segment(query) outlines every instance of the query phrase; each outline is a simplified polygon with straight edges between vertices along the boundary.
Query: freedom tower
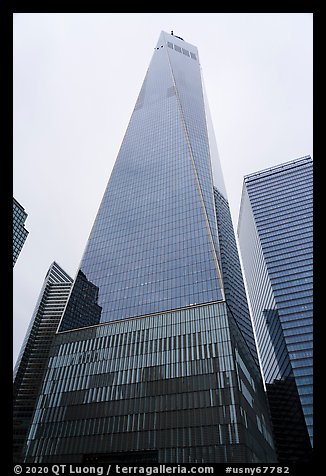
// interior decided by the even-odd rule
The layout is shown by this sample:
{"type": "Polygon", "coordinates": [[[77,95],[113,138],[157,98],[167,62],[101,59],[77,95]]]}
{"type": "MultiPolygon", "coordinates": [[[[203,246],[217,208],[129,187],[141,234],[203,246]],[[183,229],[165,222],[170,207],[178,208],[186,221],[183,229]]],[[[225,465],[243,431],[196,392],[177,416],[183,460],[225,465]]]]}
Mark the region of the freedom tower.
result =
{"type": "Polygon", "coordinates": [[[136,463],[276,462],[268,412],[231,218],[205,93],[197,48],[175,35],[161,32],[92,229],[57,332],[53,340],[42,386],[36,402],[34,415],[24,450],[25,462],[44,463],[130,462],[136,463]]]}

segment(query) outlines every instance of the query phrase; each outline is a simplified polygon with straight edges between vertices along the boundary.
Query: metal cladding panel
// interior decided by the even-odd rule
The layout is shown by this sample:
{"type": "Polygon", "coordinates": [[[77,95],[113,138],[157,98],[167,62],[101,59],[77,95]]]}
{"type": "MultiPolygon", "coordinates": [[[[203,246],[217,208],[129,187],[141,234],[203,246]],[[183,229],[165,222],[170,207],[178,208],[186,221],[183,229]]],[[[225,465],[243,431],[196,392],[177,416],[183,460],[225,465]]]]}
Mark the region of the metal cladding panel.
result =
{"type": "Polygon", "coordinates": [[[78,463],[84,461],[111,461],[132,458],[151,458],[160,463],[213,462],[275,462],[275,458],[265,397],[260,374],[236,326],[229,320],[225,302],[220,302],[141,318],[117,321],[87,328],[57,334],[51,349],[47,371],[37,403],[26,449],[25,462],[44,463],[78,463]]]}

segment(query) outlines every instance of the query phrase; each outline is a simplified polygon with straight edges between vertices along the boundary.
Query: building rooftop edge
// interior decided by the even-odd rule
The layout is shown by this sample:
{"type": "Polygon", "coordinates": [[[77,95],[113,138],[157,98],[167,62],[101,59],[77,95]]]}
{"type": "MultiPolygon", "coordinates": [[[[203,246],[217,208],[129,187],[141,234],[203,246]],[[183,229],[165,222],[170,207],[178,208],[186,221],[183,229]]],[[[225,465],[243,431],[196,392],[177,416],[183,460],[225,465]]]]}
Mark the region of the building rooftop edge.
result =
{"type": "Polygon", "coordinates": [[[250,181],[265,175],[271,172],[275,172],[280,171],[284,169],[286,169],[296,165],[301,162],[306,162],[312,159],[310,155],[308,155],[280,164],[255,172],[248,174],[244,176],[244,181],[250,181]]]}
{"type": "Polygon", "coordinates": [[[53,269],[55,269],[65,276],[70,282],[71,283],[73,283],[74,280],[73,279],[60,265],[56,260],[53,260],[46,273],[44,280],[46,280],[50,275],[53,269]]]}

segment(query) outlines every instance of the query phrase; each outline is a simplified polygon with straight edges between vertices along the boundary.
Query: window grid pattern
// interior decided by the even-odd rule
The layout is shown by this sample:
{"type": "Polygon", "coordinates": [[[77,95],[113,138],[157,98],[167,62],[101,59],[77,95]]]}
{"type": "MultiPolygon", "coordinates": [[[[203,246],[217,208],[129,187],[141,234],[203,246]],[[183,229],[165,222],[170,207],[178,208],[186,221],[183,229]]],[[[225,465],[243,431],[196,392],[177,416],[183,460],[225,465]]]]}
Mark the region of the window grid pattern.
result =
{"type": "MultiPolygon", "coordinates": [[[[273,296],[273,305],[277,312],[300,398],[304,398],[305,404],[303,409],[311,441],[313,432],[312,421],[312,397],[313,393],[312,378],[313,371],[312,364],[313,350],[312,329],[313,305],[312,268],[313,248],[312,203],[313,163],[311,157],[308,156],[278,167],[245,177],[239,225],[239,237],[245,268],[250,298],[255,314],[255,323],[259,350],[262,355],[267,352],[267,341],[260,315],[267,307],[267,298],[262,291],[267,286],[273,296]],[[268,286],[263,283],[258,288],[255,282],[253,269],[259,267],[266,267],[268,286]],[[248,233],[256,233],[256,245],[260,250],[260,256],[252,254],[253,246],[248,233]],[[298,378],[304,369],[305,375],[311,375],[310,381],[298,378]],[[306,404],[310,397],[310,405],[306,404]]],[[[273,360],[262,359],[263,371],[268,383],[278,376],[273,370],[273,360]]],[[[280,377],[286,376],[282,371],[280,377]]]]}
{"type": "Polygon", "coordinates": [[[214,187],[215,208],[216,212],[218,229],[219,243],[219,250],[218,255],[220,255],[225,297],[228,307],[240,330],[255,360],[259,364],[256,346],[251,319],[248,306],[239,257],[229,206],[227,201],[221,193],[214,187]]]}
{"type": "Polygon", "coordinates": [[[209,112],[205,106],[204,94],[200,66],[184,58],[180,59],[178,55],[169,54],[172,72],[178,93],[179,104],[183,120],[184,126],[196,172],[202,196],[205,204],[205,208],[212,238],[216,250],[217,248],[217,233],[216,226],[215,205],[213,193],[213,183],[211,157],[208,130],[209,112]]]}
{"type": "Polygon", "coordinates": [[[25,242],[29,232],[24,227],[25,222],[28,215],[20,204],[13,197],[13,266],[14,266],[25,242]]]}
{"type": "MultiPolygon", "coordinates": [[[[165,45],[163,32],[154,53],[105,192],[81,262],[80,271],[94,291],[92,299],[94,314],[93,319],[87,311],[84,321],[80,307],[90,309],[91,305],[78,305],[80,293],[79,275],[76,280],[70,298],[74,306],[67,306],[60,329],[65,330],[92,324],[139,316],[223,299],[222,285],[216,259],[217,233],[206,119],[199,62],[191,60],[186,54],[177,54],[165,45]]],[[[182,42],[184,48],[188,49],[186,43],[182,42]]]]}
{"type": "Polygon", "coordinates": [[[158,450],[158,462],[209,462],[274,461],[271,435],[261,379],[254,361],[248,356],[245,345],[240,345],[241,338],[232,338],[225,302],[138,319],[124,320],[64,333],[57,334],[51,352],[47,371],[37,404],[27,446],[26,462],[79,462],[88,454],[158,450]]]}
{"type": "Polygon", "coordinates": [[[15,461],[21,462],[24,443],[30,426],[37,397],[44,373],[51,343],[56,331],[69,295],[72,283],[72,279],[54,261],[47,274],[37,304],[24,340],[14,371],[13,404],[13,435],[14,439],[13,456],[15,461]]]}
{"type": "Polygon", "coordinates": [[[57,334],[51,347],[47,370],[40,393],[26,449],[26,462],[79,462],[93,459],[99,452],[105,457],[119,453],[128,458],[133,454],[145,458],[157,458],[159,462],[275,462],[275,456],[271,438],[266,399],[259,371],[233,315],[227,311],[221,276],[218,236],[211,165],[212,138],[207,105],[204,100],[201,72],[196,48],[162,31],[145,78],[93,227],[57,334]],[[166,44],[167,39],[171,40],[173,48],[166,44]]]}

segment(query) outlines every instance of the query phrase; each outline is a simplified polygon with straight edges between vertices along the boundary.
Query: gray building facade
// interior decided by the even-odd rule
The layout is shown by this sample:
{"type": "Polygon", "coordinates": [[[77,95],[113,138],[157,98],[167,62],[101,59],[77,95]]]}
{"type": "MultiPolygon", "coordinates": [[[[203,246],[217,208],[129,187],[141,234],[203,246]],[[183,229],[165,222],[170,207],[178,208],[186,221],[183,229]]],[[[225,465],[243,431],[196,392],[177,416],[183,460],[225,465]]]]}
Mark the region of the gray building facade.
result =
{"type": "Polygon", "coordinates": [[[197,48],[176,35],[161,32],[95,221],[57,333],[51,347],[49,362],[29,434],[25,456],[25,462],[120,462],[124,461],[157,463],[208,462],[276,462],[266,398],[259,369],[248,307],[245,301],[238,310],[238,302],[243,299],[243,285],[231,222],[215,139],[203,86],[202,75],[197,48]],[[237,296],[231,280],[227,278],[228,259],[236,271],[240,286],[237,296]],[[226,236],[231,232],[233,243],[228,248],[226,236]],[[220,200],[225,207],[219,214],[220,225],[217,219],[220,200]],[[88,291],[80,292],[85,284],[88,291]]]}
{"type": "Polygon", "coordinates": [[[14,462],[22,462],[24,445],[31,423],[35,405],[45,371],[51,343],[56,331],[67,301],[72,282],[72,278],[55,262],[53,261],[46,275],[33,315],[26,333],[24,341],[14,369],[13,402],[13,456],[14,462]]]}
{"type": "Polygon", "coordinates": [[[309,444],[306,437],[302,438],[308,432],[311,444],[313,443],[313,202],[313,159],[307,156],[245,176],[238,225],[238,234],[245,275],[264,378],[266,383],[276,432],[278,436],[275,441],[282,458],[303,459],[304,451],[309,452],[309,444]],[[284,408],[293,409],[282,414],[284,408]],[[296,438],[299,444],[295,449],[296,438]]]}

